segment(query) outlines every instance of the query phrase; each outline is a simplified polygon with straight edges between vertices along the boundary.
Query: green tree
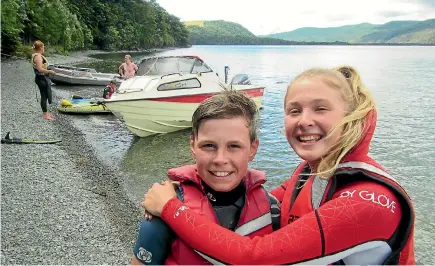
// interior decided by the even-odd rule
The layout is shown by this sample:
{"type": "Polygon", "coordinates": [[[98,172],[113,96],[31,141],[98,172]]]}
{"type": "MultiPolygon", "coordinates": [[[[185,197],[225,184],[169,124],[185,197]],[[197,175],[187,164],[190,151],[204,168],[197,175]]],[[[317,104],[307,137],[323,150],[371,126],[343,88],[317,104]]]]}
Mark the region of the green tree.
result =
{"type": "Polygon", "coordinates": [[[130,49],[148,49],[153,47],[176,46],[183,46],[188,45],[188,32],[182,23],[174,16],[169,14],[154,1],[129,0],[5,0],[2,3],[2,52],[7,47],[11,53],[18,49],[20,45],[30,45],[36,38],[46,43],[47,47],[56,46],[66,51],[86,49],[92,48],[109,50],[130,49]]]}
{"type": "Polygon", "coordinates": [[[23,25],[18,14],[19,14],[20,5],[20,1],[16,0],[4,0],[1,4],[1,49],[2,53],[7,54],[13,53],[18,47],[20,43],[20,35],[23,29],[23,25]]]}

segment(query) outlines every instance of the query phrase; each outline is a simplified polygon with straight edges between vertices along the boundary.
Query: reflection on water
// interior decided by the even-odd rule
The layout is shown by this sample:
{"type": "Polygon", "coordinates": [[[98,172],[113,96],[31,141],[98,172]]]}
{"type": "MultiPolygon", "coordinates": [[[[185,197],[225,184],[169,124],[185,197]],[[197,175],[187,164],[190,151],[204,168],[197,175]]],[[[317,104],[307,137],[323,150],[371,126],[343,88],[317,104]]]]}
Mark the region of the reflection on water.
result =
{"type": "Polygon", "coordinates": [[[189,143],[189,137],[191,133],[190,129],[182,131],[143,138],[136,137],[125,156],[120,165],[121,170],[128,172],[128,178],[123,179],[123,186],[128,189],[129,196],[138,203],[143,197],[144,192],[147,187],[147,184],[151,184],[155,182],[159,182],[166,178],[168,169],[180,166],[186,164],[190,164],[194,163],[190,152],[189,143]]]}
{"type": "MultiPolygon", "coordinates": [[[[435,199],[432,195],[435,187],[435,179],[431,177],[435,171],[435,113],[433,91],[435,80],[435,47],[316,46],[195,46],[191,48],[164,52],[163,55],[198,55],[210,66],[219,72],[222,78],[224,66],[230,66],[230,76],[239,73],[248,73],[253,84],[260,84],[266,87],[263,102],[264,107],[260,114],[260,146],[256,157],[250,166],[268,172],[268,188],[278,185],[289,176],[300,160],[290,148],[285,137],[281,132],[283,128],[283,99],[288,82],[301,71],[314,66],[325,66],[330,67],[345,64],[353,65],[359,70],[365,83],[372,91],[377,103],[379,117],[370,154],[388,169],[402,184],[409,193],[414,203],[417,215],[416,234],[417,257],[422,264],[435,264],[432,245],[435,238],[435,199]]],[[[135,202],[139,202],[145,191],[152,183],[165,177],[167,169],[187,163],[192,163],[188,142],[190,130],[140,139],[133,136],[120,121],[112,116],[87,117],[73,117],[75,125],[86,134],[88,141],[98,150],[103,162],[117,166],[125,188],[135,202]]],[[[73,93],[89,96],[102,94],[101,87],[57,87],[56,92],[65,97],[73,93]]],[[[99,71],[107,69],[116,69],[122,63],[124,54],[119,54],[115,56],[105,55],[105,61],[84,65],[94,67],[99,71]]],[[[133,55],[135,61],[142,57],[133,55]]]]}

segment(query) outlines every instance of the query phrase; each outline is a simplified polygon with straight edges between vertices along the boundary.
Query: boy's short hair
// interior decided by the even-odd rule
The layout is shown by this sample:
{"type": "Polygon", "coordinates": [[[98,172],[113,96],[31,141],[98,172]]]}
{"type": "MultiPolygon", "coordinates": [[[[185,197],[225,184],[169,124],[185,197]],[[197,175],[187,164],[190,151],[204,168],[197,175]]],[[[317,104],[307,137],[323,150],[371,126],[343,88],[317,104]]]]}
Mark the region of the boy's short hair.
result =
{"type": "Polygon", "coordinates": [[[201,102],[193,114],[192,119],[192,136],[197,137],[199,129],[203,122],[210,119],[224,119],[238,117],[244,117],[248,124],[251,143],[255,141],[258,137],[257,132],[258,125],[257,120],[258,109],[254,101],[246,96],[242,93],[234,90],[227,90],[223,92],[215,95],[201,102]]]}
{"type": "Polygon", "coordinates": [[[115,84],[115,86],[117,82],[116,79],[112,79],[111,81],[110,79],[110,84],[115,84]]]}

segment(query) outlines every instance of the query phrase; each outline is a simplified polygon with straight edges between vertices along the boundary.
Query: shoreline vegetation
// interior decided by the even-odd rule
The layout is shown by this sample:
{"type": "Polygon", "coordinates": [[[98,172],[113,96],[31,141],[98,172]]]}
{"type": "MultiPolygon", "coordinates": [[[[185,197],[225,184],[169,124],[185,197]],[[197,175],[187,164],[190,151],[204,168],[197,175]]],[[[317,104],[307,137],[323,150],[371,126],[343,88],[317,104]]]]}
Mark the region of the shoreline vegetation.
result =
{"type": "Polygon", "coordinates": [[[1,13],[2,18],[1,37],[1,53],[6,55],[27,56],[33,52],[31,46],[35,40],[41,40],[45,45],[48,53],[68,55],[69,52],[92,50],[115,51],[137,51],[170,47],[188,47],[188,32],[181,20],[169,13],[153,0],[148,1],[134,0],[113,1],[107,0],[85,0],[81,1],[69,0],[52,0],[48,1],[30,0],[6,0],[2,2],[1,13]]]}
{"type": "MultiPolygon", "coordinates": [[[[48,57],[58,57],[60,56],[73,58],[78,55],[88,57],[83,61],[87,62],[91,60],[100,60],[91,55],[104,54],[115,54],[120,53],[124,54],[147,53],[157,53],[169,50],[187,48],[191,47],[191,45],[183,47],[174,47],[156,48],[133,50],[119,50],[115,51],[105,50],[82,50],[72,51],[67,53],[61,52],[55,49],[48,47],[45,53],[48,57]]],[[[290,44],[194,44],[200,46],[435,46],[435,43],[423,44],[425,43],[358,43],[336,42],[297,42],[290,44]]],[[[19,53],[7,54],[1,53],[1,60],[10,60],[31,59],[31,53],[19,53]]]]}
{"type": "MultiPolygon", "coordinates": [[[[144,54],[148,53],[150,54],[157,53],[180,48],[178,47],[154,48],[149,49],[137,50],[124,50],[116,51],[94,50],[90,50],[72,51],[67,54],[61,53],[57,53],[48,47],[45,54],[50,63],[61,64],[73,64],[88,63],[94,61],[102,61],[102,60],[93,55],[108,54],[128,54],[132,55],[137,54],[144,54]]],[[[1,57],[2,61],[30,60],[31,56],[27,54],[23,55],[10,55],[1,53],[1,57]]]]}
{"type": "Polygon", "coordinates": [[[170,47],[185,48],[194,45],[338,45],[361,46],[435,46],[435,19],[420,21],[393,21],[380,25],[366,23],[327,28],[302,28],[292,31],[261,36],[257,36],[239,24],[222,20],[208,21],[189,21],[181,22],[179,18],[169,13],[154,0],[145,1],[137,0],[112,1],[108,0],[52,0],[48,1],[30,0],[6,0],[2,2],[1,52],[2,58],[12,55],[29,58],[33,52],[31,47],[34,40],[41,40],[46,46],[47,55],[54,54],[67,55],[72,52],[81,52],[89,50],[98,50],[110,52],[127,51],[131,52],[136,51],[141,52],[170,47]]]}

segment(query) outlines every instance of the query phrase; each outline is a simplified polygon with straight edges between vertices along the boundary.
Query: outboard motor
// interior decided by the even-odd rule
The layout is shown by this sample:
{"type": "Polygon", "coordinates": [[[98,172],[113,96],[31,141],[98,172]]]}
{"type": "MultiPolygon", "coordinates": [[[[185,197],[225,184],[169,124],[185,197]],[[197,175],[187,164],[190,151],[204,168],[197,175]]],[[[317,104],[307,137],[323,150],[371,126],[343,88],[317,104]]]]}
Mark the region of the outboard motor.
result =
{"type": "Polygon", "coordinates": [[[247,74],[236,74],[238,75],[234,76],[230,84],[237,85],[251,85],[251,82],[247,74]]]}
{"type": "Polygon", "coordinates": [[[227,66],[224,67],[225,79],[225,83],[227,83],[228,79],[228,73],[230,68],[227,66]]]}

